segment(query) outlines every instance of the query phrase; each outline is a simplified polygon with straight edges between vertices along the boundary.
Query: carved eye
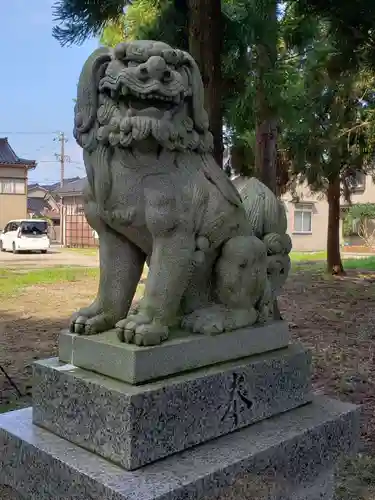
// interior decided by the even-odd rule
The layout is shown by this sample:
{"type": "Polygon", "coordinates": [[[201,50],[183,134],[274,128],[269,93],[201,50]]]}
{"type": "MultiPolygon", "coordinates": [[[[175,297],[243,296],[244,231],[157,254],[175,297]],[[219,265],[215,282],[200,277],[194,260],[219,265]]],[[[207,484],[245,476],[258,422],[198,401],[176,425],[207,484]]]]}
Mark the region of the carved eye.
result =
{"type": "Polygon", "coordinates": [[[164,71],[163,75],[163,79],[164,81],[168,81],[170,80],[172,75],[170,70],[168,69],[164,71]]]}
{"type": "Polygon", "coordinates": [[[175,66],[179,62],[180,58],[178,53],[174,50],[169,50],[163,50],[161,55],[163,57],[167,64],[170,64],[175,66]]]}

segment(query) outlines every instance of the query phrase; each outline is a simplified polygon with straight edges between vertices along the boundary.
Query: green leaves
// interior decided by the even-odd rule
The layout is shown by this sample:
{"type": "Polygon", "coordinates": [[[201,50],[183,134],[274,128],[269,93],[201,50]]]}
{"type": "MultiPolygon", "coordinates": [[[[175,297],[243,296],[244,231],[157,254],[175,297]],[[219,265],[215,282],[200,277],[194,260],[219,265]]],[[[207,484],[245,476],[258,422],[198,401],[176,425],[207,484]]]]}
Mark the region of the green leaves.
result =
{"type": "Polygon", "coordinates": [[[375,219],[375,204],[373,203],[366,203],[362,204],[357,204],[353,205],[348,209],[347,213],[347,217],[352,220],[358,219],[365,218],[375,219]]]}
{"type": "Polygon", "coordinates": [[[171,45],[185,50],[188,48],[187,15],[183,10],[177,10],[175,7],[176,1],[170,0],[134,0],[130,6],[126,9],[126,14],[122,14],[119,18],[113,19],[106,23],[101,36],[101,41],[104,45],[113,46],[120,42],[125,40],[148,39],[155,39],[162,40],[171,45]]]}
{"type": "Polygon", "coordinates": [[[375,204],[371,203],[366,203],[364,204],[356,204],[349,207],[345,214],[343,223],[344,235],[349,236],[357,233],[367,247],[373,247],[375,242],[375,204]]]}
{"type": "Polygon", "coordinates": [[[52,9],[54,21],[58,24],[53,27],[52,34],[62,45],[81,44],[88,38],[99,35],[107,23],[116,20],[123,14],[124,6],[130,3],[126,0],[57,0],[53,5],[52,9]]]}
{"type": "Polygon", "coordinates": [[[336,56],[334,61],[336,68],[348,70],[354,70],[364,64],[370,67],[374,67],[375,63],[375,35],[374,31],[375,23],[375,3],[371,0],[294,0],[296,12],[300,15],[306,15],[311,18],[328,20],[328,29],[329,35],[333,42],[336,52],[336,56]]]}
{"type": "Polygon", "coordinates": [[[341,69],[333,73],[331,63],[337,54],[335,46],[330,37],[327,23],[319,23],[320,34],[311,45],[304,58],[298,75],[300,94],[294,96],[296,107],[295,119],[299,115],[298,121],[290,121],[284,131],[282,139],[292,161],[293,173],[308,182],[312,189],[325,191],[328,182],[338,177],[342,180],[343,194],[349,200],[351,191],[349,181],[355,171],[361,171],[370,168],[369,127],[362,125],[367,116],[372,114],[370,105],[364,106],[363,96],[368,92],[363,92],[364,78],[360,73],[341,69]]]}
{"type": "MultiPolygon", "coordinates": [[[[370,0],[287,0],[281,9],[275,0],[222,0],[223,32],[222,72],[223,76],[223,107],[226,135],[236,154],[237,164],[243,172],[251,172],[254,166],[256,116],[268,112],[278,116],[280,132],[278,142],[279,154],[292,173],[308,180],[313,188],[322,189],[330,177],[339,173],[344,182],[351,167],[370,170],[375,145],[375,78],[371,68],[375,58],[375,2],[370,0]]],[[[188,49],[187,0],[135,0],[131,2],[123,0],[57,0],[54,6],[55,19],[63,25],[54,27],[54,35],[63,43],[79,43],[88,36],[102,34],[101,43],[112,46],[125,39],[161,39],[182,49],[188,49]],[[126,15],[122,10],[127,5],[126,15]]]]}

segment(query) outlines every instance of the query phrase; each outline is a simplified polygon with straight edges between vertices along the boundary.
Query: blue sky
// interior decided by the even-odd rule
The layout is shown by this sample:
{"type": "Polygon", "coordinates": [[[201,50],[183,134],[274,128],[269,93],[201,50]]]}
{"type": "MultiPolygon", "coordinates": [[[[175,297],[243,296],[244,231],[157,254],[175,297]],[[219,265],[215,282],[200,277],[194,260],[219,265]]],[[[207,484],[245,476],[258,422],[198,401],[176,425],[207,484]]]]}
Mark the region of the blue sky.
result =
{"type": "Polygon", "coordinates": [[[30,172],[30,180],[45,183],[59,181],[59,165],[54,156],[59,150],[59,143],[53,140],[57,131],[64,131],[68,139],[65,152],[70,156],[72,163],[66,165],[66,176],[85,175],[80,148],[76,144],[72,135],[74,97],[76,93],[76,85],[81,68],[86,58],[98,45],[98,40],[89,40],[83,46],[61,47],[51,34],[53,23],[51,6],[54,0],[34,0],[30,3],[23,0],[13,0],[9,2],[2,2],[0,24],[0,48],[2,66],[0,84],[0,137],[7,136],[11,145],[19,156],[40,162],[35,170],[30,172]]]}

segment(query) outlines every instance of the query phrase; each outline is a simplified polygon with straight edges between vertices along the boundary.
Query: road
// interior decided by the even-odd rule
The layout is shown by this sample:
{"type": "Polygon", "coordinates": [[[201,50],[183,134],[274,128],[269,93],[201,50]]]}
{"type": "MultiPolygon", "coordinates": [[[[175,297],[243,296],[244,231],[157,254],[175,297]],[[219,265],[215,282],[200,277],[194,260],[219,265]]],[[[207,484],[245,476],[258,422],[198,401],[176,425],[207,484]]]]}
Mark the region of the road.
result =
{"type": "Polygon", "coordinates": [[[26,268],[39,268],[61,266],[98,267],[98,256],[92,255],[86,255],[82,252],[73,250],[62,249],[58,247],[51,247],[47,254],[31,253],[24,253],[16,254],[5,252],[0,252],[0,268],[8,267],[9,268],[19,267],[26,268]]]}

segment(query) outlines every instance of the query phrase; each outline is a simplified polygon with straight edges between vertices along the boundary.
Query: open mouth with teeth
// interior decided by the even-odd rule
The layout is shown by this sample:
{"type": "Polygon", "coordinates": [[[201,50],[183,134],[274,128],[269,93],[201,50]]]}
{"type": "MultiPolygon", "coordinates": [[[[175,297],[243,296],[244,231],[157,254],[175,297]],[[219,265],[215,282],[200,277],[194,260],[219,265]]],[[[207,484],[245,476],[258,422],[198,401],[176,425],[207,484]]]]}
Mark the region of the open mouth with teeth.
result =
{"type": "Polygon", "coordinates": [[[122,87],[120,91],[111,90],[111,98],[116,101],[125,106],[127,110],[131,110],[132,114],[140,116],[160,115],[160,113],[170,112],[172,113],[178,109],[183,100],[183,94],[179,93],[174,96],[167,96],[154,91],[147,93],[146,92],[142,93],[132,91],[127,87],[122,87]]]}
{"type": "Polygon", "coordinates": [[[153,108],[159,109],[165,111],[171,110],[176,107],[180,103],[180,99],[171,98],[154,93],[150,94],[141,94],[135,95],[131,94],[122,99],[129,108],[136,111],[143,111],[148,109],[153,108]]]}

